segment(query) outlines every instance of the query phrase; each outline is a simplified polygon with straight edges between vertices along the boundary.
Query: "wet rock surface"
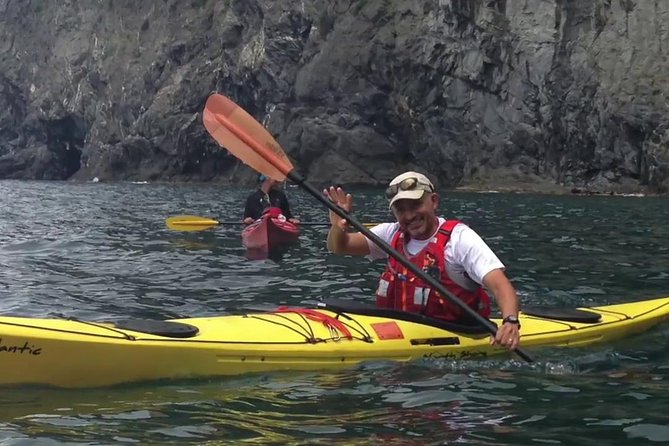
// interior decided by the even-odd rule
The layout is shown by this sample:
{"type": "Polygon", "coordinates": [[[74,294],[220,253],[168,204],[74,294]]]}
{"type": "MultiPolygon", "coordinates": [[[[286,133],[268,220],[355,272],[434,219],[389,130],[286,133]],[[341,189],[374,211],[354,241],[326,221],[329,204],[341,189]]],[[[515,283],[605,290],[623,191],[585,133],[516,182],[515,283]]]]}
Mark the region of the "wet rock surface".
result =
{"type": "Polygon", "coordinates": [[[244,0],[45,2],[0,0],[0,178],[103,180],[252,182],[256,175],[214,144],[203,127],[200,114],[209,93],[217,91],[231,97],[270,129],[304,175],[314,183],[380,184],[408,167],[427,171],[441,187],[567,192],[662,193],[669,191],[669,81],[669,3],[625,0],[529,0],[521,2],[485,0],[368,0],[348,1],[306,0],[299,2],[244,0]]]}

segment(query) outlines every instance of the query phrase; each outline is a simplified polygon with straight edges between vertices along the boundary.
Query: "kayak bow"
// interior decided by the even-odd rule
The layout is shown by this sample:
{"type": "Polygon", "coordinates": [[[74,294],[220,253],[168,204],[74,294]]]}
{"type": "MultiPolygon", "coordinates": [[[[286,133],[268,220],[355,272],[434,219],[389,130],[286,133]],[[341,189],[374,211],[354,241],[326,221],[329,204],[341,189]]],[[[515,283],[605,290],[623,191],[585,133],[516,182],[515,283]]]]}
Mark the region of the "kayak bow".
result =
{"type": "Polygon", "coordinates": [[[299,236],[299,227],[285,219],[275,218],[268,215],[264,215],[242,231],[242,243],[245,248],[249,249],[260,250],[268,252],[280,246],[297,241],[299,236]]]}

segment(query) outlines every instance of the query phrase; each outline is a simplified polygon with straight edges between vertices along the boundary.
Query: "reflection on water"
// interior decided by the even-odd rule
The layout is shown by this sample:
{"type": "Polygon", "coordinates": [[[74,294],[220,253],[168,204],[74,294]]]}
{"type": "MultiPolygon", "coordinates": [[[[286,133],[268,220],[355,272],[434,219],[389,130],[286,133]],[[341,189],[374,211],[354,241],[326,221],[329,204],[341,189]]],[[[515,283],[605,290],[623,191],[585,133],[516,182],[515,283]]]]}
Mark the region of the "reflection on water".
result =
{"type": "Polygon", "coordinates": [[[247,440],[259,444],[282,444],[297,441],[339,441],[350,445],[371,438],[376,442],[413,440],[418,444],[469,441],[485,438],[505,444],[523,444],[528,441],[557,441],[579,445],[583,433],[596,434],[600,440],[634,438],[664,438],[661,427],[667,422],[663,412],[649,413],[646,407],[666,403],[666,370],[568,375],[541,374],[526,370],[502,371],[494,368],[455,373],[441,373],[429,366],[370,363],[352,370],[325,374],[279,374],[197,383],[165,383],[107,390],[68,391],[50,390],[47,400],[42,389],[11,390],[3,393],[0,403],[4,410],[0,422],[25,435],[69,441],[106,442],[113,438],[132,443],[159,444],[166,442],[198,443],[205,440],[247,440]]]}
{"type": "MultiPolygon", "coordinates": [[[[0,444],[222,444],[432,444],[468,443],[473,444],[661,444],[669,441],[666,411],[669,369],[669,328],[661,327],[646,334],[615,343],[583,349],[545,349],[535,353],[537,364],[527,365],[509,356],[487,361],[424,360],[409,364],[370,362],[342,372],[282,373],[200,381],[148,383],[105,389],[67,391],[35,388],[3,389],[0,393],[0,444]]],[[[101,321],[123,317],[166,318],[213,315],[248,308],[308,304],[325,297],[371,301],[382,264],[328,254],[324,245],[327,227],[303,227],[299,245],[290,246],[277,257],[251,261],[241,244],[239,228],[222,226],[204,232],[182,233],[167,231],[163,220],[170,215],[189,214],[237,218],[248,190],[222,190],[215,186],[0,182],[3,210],[0,214],[0,312],[6,314],[77,317],[101,321]]],[[[665,295],[669,292],[668,198],[576,197],[453,193],[442,196],[441,208],[473,226],[499,254],[525,303],[573,306],[614,303],[665,295]]],[[[378,191],[355,191],[357,215],[361,221],[384,221],[389,212],[378,191]]],[[[304,221],[325,221],[328,214],[298,189],[287,190],[298,214],[304,221]]]]}
{"type": "Polygon", "coordinates": [[[270,260],[276,263],[281,263],[285,255],[299,247],[299,244],[292,243],[290,244],[285,244],[274,247],[270,249],[254,248],[246,248],[244,257],[248,260],[270,260]]]}

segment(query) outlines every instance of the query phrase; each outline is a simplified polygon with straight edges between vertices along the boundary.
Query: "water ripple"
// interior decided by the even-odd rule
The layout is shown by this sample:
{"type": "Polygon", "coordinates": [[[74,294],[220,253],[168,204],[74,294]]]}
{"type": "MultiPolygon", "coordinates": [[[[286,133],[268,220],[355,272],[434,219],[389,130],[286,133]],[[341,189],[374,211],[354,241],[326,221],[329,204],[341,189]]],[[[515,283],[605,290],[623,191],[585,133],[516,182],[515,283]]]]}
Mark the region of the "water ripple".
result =
{"type": "MultiPolygon", "coordinates": [[[[546,349],[535,353],[537,363],[529,365],[509,356],[485,361],[426,360],[404,365],[375,360],[342,372],[273,374],[207,381],[158,383],[90,390],[4,389],[0,396],[0,443],[5,444],[346,444],[570,444],[631,444],[669,442],[668,424],[664,415],[669,384],[669,329],[662,327],[643,335],[609,345],[583,349],[546,349]]],[[[310,304],[327,297],[371,302],[382,264],[328,254],[324,240],[328,228],[304,227],[299,243],[272,259],[248,261],[240,242],[238,227],[224,226],[200,233],[175,233],[164,228],[167,215],[196,214],[231,220],[239,217],[245,191],[218,188],[214,185],[88,184],[0,181],[3,211],[0,215],[0,311],[4,314],[69,317],[105,320],[129,317],[160,318],[214,315],[250,307],[310,304]]],[[[623,199],[615,197],[555,197],[509,194],[452,194],[442,196],[442,205],[450,214],[467,222],[499,253],[524,303],[575,306],[615,303],[668,294],[669,260],[667,253],[669,209],[666,198],[623,199]]],[[[358,218],[374,223],[390,218],[378,191],[357,191],[358,218]]],[[[288,188],[294,207],[305,221],[325,221],[328,214],[298,189],[288,188]]]]}

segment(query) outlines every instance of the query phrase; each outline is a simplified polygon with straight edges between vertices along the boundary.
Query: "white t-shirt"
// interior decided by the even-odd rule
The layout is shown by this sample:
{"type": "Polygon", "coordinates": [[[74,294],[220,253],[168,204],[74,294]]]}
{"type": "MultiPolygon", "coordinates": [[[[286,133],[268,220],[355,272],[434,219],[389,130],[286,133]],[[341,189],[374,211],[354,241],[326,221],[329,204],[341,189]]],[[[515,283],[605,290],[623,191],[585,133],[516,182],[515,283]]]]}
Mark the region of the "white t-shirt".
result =
{"type": "MultiPolygon", "coordinates": [[[[454,227],[449,240],[445,248],[445,255],[446,269],[449,277],[462,287],[474,291],[482,282],[484,276],[496,269],[504,269],[504,265],[476,232],[463,223],[459,223],[454,227]]],[[[400,228],[399,223],[382,223],[372,228],[371,231],[385,241],[390,244],[394,235],[400,228]]],[[[414,256],[436,237],[436,230],[432,237],[425,240],[418,240],[410,239],[405,248],[408,254],[414,256]]],[[[370,251],[369,260],[386,258],[389,256],[371,241],[367,239],[370,251]]],[[[439,218],[439,228],[445,222],[444,218],[439,218]]]]}

